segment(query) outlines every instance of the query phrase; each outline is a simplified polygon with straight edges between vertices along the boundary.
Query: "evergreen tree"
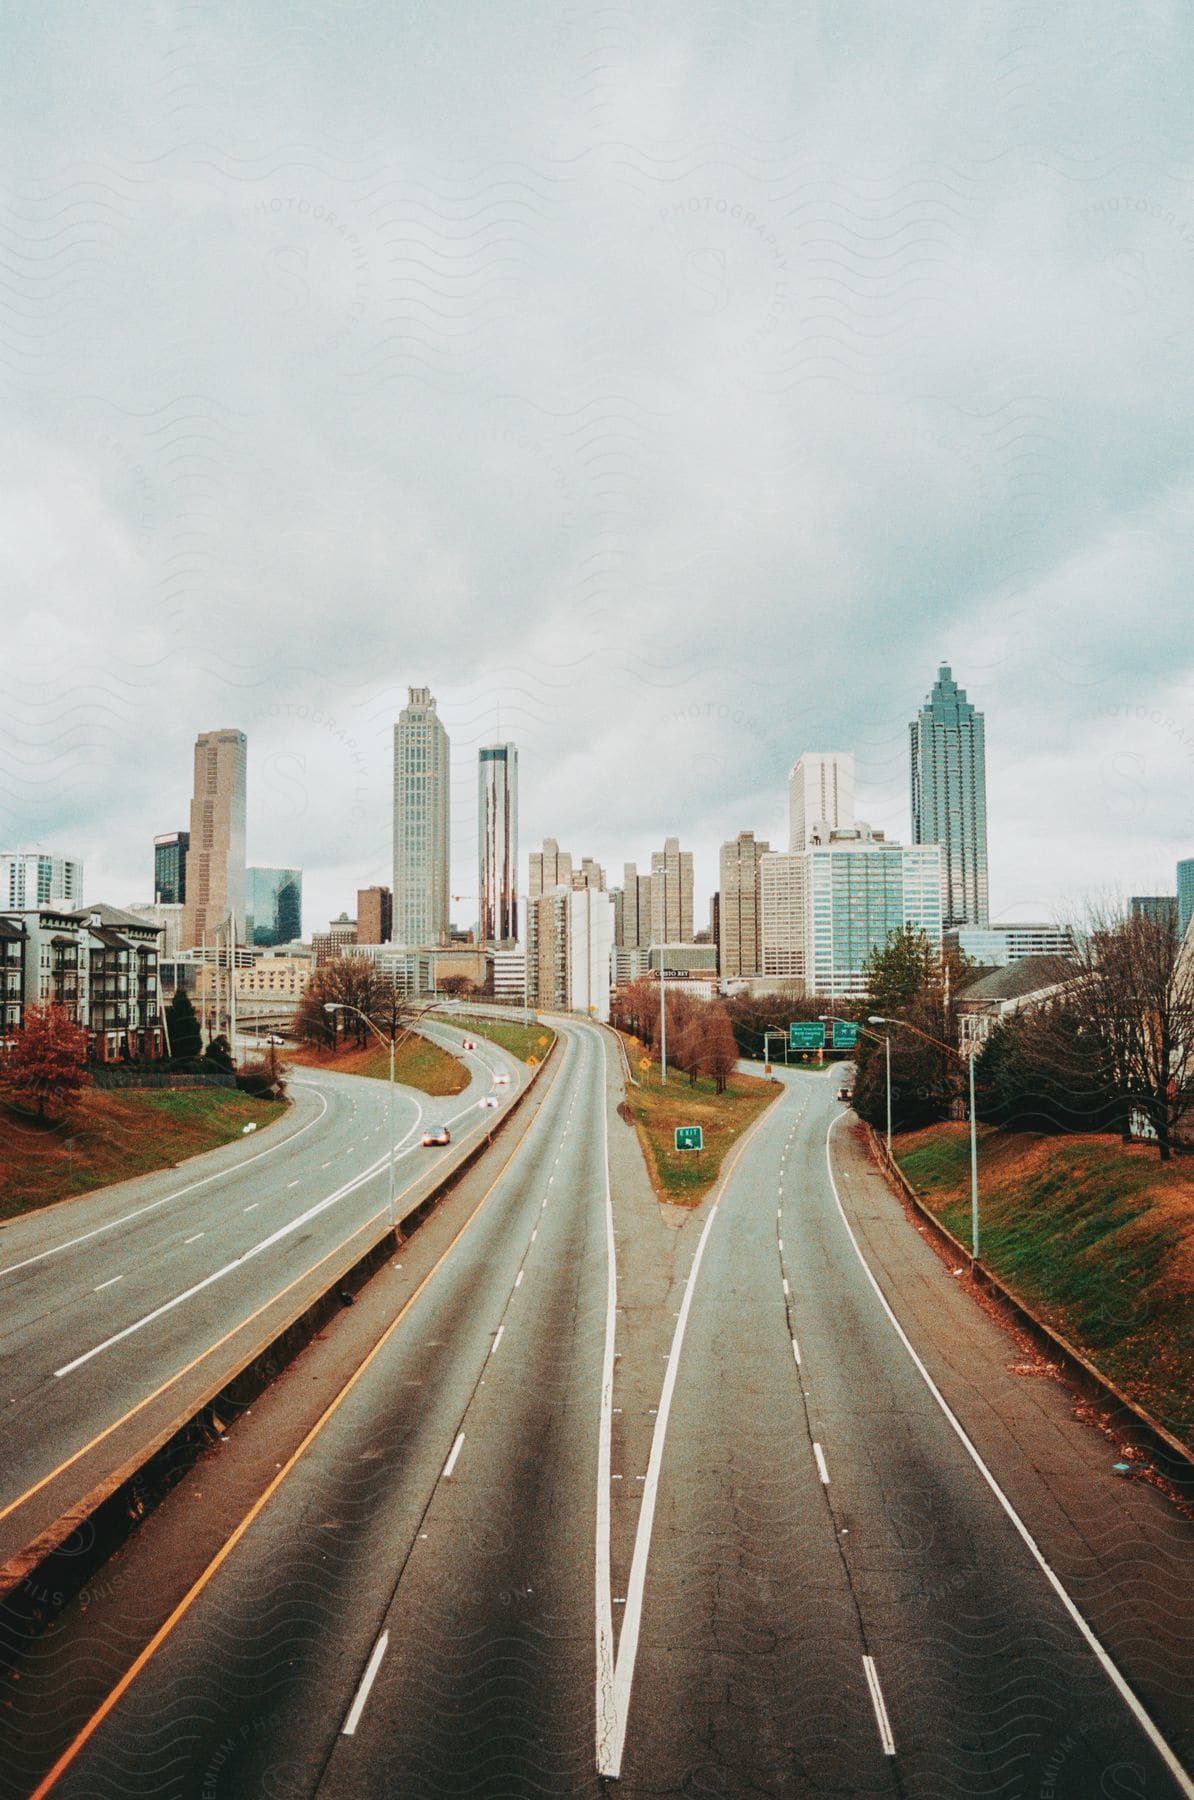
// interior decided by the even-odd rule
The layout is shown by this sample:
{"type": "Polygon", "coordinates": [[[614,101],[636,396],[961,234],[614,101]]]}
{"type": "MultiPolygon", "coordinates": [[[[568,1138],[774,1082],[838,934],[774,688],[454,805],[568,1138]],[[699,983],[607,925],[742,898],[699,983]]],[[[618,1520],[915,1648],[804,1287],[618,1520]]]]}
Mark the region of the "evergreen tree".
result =
{"type": "Polygon", "coordinates": [[[184,1060],[198,1057],[201,1049],[201,1031],[199,1021],[189,996],[181,987],[176,989],[166,1011],[166,1026],[171,1058],[175,1060],[184,1060]]]}

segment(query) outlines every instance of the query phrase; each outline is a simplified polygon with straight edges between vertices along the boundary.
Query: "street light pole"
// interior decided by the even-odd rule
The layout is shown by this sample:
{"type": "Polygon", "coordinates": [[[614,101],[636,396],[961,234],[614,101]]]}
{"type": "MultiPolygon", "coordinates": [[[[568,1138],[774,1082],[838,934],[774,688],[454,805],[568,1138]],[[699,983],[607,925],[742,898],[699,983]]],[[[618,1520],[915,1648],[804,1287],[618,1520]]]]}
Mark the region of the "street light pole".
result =
{"type": "Polygon", "coordinates": [[[972,1044],[970,1054],[966,1055],[959,1049],[904,1020],[870,1015],[871,1023],[882,1023],[911,1030],[926,1041],[939,1047],[968,1064],[971,1191],[972,1258],[978,1262],[980,1247],[979,1222],[979,1204],[974,1059],[978,1044],[972,1044]]]}
{"type": "MultiPolygon", "coordinates": [[[[395,1059],[396,1035],[392,1020],[388,1043],[389,1047],[388,1127],[389,1145],[389,1174],[388,1223],[391,1230],[395,1227],[396,1198],[395,1141],[395,1059]]],[[[385,1037],[373,1021],[361,1009],[346,1003],[324,1002],[324,1011],[332,1013],[345,1009],[356,1013],[382,1041],[386,1041],[385,1037]]]]}

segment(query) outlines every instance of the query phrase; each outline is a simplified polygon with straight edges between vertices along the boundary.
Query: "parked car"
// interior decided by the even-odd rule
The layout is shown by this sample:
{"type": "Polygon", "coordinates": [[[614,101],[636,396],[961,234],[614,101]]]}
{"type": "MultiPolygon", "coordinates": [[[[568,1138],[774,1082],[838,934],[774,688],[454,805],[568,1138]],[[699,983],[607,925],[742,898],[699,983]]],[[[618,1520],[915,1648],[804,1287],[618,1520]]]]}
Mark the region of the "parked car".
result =
{"type": "Polygon", "coordinates": [[[450,1143],[450,1130],[445,1124],[436,1128],[432,1128],[424,1132],[422,1138],[422,1145],[425,1147],[442,1146],[450,1143]]]}

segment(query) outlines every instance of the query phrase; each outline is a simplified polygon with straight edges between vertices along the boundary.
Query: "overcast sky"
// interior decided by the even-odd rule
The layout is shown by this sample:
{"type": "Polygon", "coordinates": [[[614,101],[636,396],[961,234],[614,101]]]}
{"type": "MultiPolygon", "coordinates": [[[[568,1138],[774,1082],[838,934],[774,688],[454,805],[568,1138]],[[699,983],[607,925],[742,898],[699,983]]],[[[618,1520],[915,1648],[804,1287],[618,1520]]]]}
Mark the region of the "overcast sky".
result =
{"type": "Polygon", "coordinates": [[[454,916],[476,916],[476,747],[500,734],[520,746],[522,860],[544,833],[619,870],[675,833],[697,853],[697,922],[704,922],[720,841],[747,827],[786,848],[786,772],[806,747],[856,750],[862,815],[901,837],[908,831],[907,725],[945,658],[987,719],[992,917],[1050,916],[1092,891],[1172,891],[1175,859],[1194,853],[1193,482],[1194,126],[1190,9],[1167,0],[893,6],[890,0],[775,0],[585,7],[549,0],[425,7],[386,0],[41,0],[3,9],[0,235],[0,839],[81,854],[90,900],[150,898],[153,834],[187,824],[192,744],[199,729],[240,726],[249,738],[249,862],[301,865],[308,933],[390,872],[392,723],[411,684],[432,686],[453,741],[454,916]]]}

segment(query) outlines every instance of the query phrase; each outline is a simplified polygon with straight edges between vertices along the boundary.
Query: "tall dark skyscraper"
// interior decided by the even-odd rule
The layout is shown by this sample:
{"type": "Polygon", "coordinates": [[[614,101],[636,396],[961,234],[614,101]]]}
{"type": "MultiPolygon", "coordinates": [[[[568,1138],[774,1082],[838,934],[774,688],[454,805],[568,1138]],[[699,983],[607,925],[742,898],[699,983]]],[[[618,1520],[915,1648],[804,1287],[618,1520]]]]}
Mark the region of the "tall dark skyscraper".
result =
{"type": "Polygon", "coordinates": [[[186,857],[190,839],[189,831],[181,830],[154,837],[154,900],[160,904],[182,904],[186,898],[186,857]]]}
{"type": "Polygon", "coordinates": [[[517,872],[518,868],[518,753],[515,744],[504,743],[479,749],[478,837],[480,910],[479,915],[480,942],[509,948],[518,942],[517,872]]]}
{"type": "Polygon", "coordinates": [[[984,714],[977,711],[954,681],[949,666],[942,663],[932,691],[910,727],[912,840],[916,844],[939,844],[942,850],[942,929],[989,926],[984,714]]]}

